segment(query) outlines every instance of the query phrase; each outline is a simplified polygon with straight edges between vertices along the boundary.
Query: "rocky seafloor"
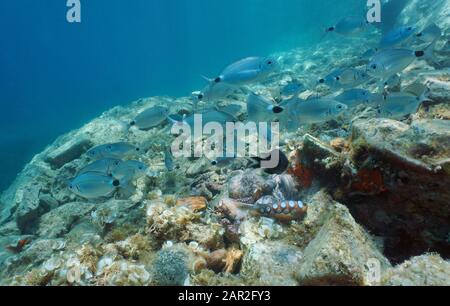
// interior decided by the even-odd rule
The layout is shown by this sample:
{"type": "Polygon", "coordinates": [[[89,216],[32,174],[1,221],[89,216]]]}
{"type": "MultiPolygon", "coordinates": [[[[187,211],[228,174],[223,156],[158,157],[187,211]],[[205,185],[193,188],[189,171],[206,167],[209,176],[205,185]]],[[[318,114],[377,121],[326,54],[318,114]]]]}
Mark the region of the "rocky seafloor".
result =
{"type": "MultiPolygon", "coordinates": [[[[440,66],[424,61],[417,61],[402,73],[401,89],[413,84],[424,84],[430,89],[431,102],[423,104],[417,113],[401,121],[380,117],[374,109],[361,107],[327,123],[300,128],[295,132],[282,134],[281,148],[290,158],[289,170],[283,175],[269,175],[258,169],[248,169],[245,162],[238,161],[226,168],[213,167],[207,158],[178,158],[174,172],[168,172],[164,165],[164,149],[172,140],[169,124],[147,131],[125,128],[123,122],[128,122],[143,110],[155,105],[165,105],[175,114],[191,114],[194,106],[191,98],[152,97],[114,108],[81,128],[61,137],[31,161],[0,198],[0,285],[342,285],[450,285],[450,67],[448,6],[437,0],[442,6],[435,7],[434,21],[444,29],[446,35],[438,42],[436,53],[440,66]],[[124,141],[141,146],[146,153],[139,157],[158,175],[137,180],[135,194],[128,198],[117,196],[108,199],[89,201],[76,196],[67,187],[67,181],[89,162],[84,153],[95,145],[124,141]],[[233,200],[254,203],[260,196],[273,194],[275,188],[286,190],[309,206],[303,219],[287,222],[250,214],[240,207],[232,205],[233,200]]],[[[360,58],[361,51],[377,40],[374,38],[328,40],[315,47],[299,49],[277,54],[282,69],[263,83],[251,87],[252,91],[277,99],[280,86],[295,77],[308,84],[338,67],[365,65],[360,58]]],[[[238,91],[219,105],[241,105],[241,119],[246,117],[246,94],[238,91]]],[[[317,92],[305,91],[302,96],[330,93],[328,88],[319,88],[317,92]]],[[[407,21],[410,11],[421,2],[413,1],[401,17],[407,21]]],[[[429,17],[420,19],[426,25],[429,17]]],[[[367,87],[375,90],[375,82],[367,87]]]]}

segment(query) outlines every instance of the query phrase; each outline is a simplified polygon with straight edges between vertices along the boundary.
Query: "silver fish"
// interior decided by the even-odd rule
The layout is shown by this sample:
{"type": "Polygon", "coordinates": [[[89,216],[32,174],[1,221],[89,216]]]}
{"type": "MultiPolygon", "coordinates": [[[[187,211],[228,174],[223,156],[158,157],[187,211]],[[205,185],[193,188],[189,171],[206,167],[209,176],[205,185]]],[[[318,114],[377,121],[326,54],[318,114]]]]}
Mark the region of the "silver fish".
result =
{"type": "Polygon", "coordinates": [[[400,86],[401,84],[401,78],[399,74],[394,74],[394,75],[390,77],[384,82],[384,86],[388,88],[395,88],[400,86]]]}
{"type": "Polygon", "coordinates": [[[415,95],[408,93],[404,93],[392,93],[386,96],[385,101],[381,104],[380,109],[381,115],[390,118],[397,119],[401,119],[408,115],[416,113],[419,107],[423,102],[428,100],[425,95],[425,94],[419,97],[415,95]]]}
{"type": "Polygon", "coordinates": [[[372,48],[368,50],[362,54],[361,59],[368,60],[370,60],[373,56],[380,51],[378,48],[372,48]]]}
{"type": "Polygon", "coordinates": [[[298,96],[301,92],[305,91],[305,87],[299,80],[295,79],[294,79],[286,85],[285,86],[281,88],[280,93],[282,99],[284,99],[298,96]]]}
{"type": "Polygon", "coordinates": [[[80,170],[78,173],[78,175],[89,172],[94,172],[101,173],[107,175],[112,175],[113,171],[123,163],[123,161],[119,159],[111,158],[104,158],[106,159],[101,159],[93,162],[88,165],[80,170]]]}
{"type": "Polygon", "coordinates": [[[354,68],[346,68],[342,69],[338,69],[329,74],[328,76],[323,79],[319,80],[319,84],[324,84],[332,88],[350,88],[358,86],[367,82],[371,80],[371,76],[364,71],[354,68]]]}
{"type": "Polygon", "coordinates": [[[224,99],[240,88],[223,82],[218,83],[212,80],[205,78],[209,83],[195,98],[198,100],[196,101],[215,102],[218,100],[224,99]]]}
{"type": "Polygon", "coordinates": [[[137,179],[144,176],[152,176],[149,169],[147,165],[139,161],[131,160],[129,161],[125,161],[123,162],[112,171],[111,175],[115,178],[120,180],[127,179],[137,179]]]}
{"type": "Polygon", "coordinates": [[[335,100],[341,102],[345,104],[350,108],[355,107],[361,104],[365,104],[367,105],[371,104],[372,100],[372,93],[367,90],[361,89],[351,89],[345,91],[336,97],[335,96],[335,100]]]}
{"type": "Polygon", "coordinates": [[[285,118],[296,126],[310,124],[319,123],[327,121],[336,117],[347,110],[348,106],[342,103],[329,99],[314,99],[306,101],[306,102],[299,99],[294,99],[285,105],[285,110],[284,115],[288,118],[285,118]]]}
{"type": "Polygon", "coordinates": [[[88,199],[94,199],[98,198],[111,196],[121,185],[120,181],[110,176],[99,173],[90,172],[79,175],[69,184],[69,189],[74,193],[79,196],[88,199]]]}
{"type": "Polygon", "coordinates": [[[326,28],[326,33],[333,32],[343,35],[352,35],[357,34],[365,30],[367,27],[369,23],[368,23],[367,19],[361,16],[350,16],[342,19],[334,26],[326,28]]]}
{"type": "Polygon", "coordinates": [[[133,156],[140,154],[142,151],[141,149],[130,144],[125,142],[120,142],[118,143],[106,144],[95,147],[91,149],[86,153],[89,158],[97,160],[108,158],[121,159],[126,157],[133,156]]]}
{"type": "Polygon", "coordinates": [[[396,28],[386,34],[381,40],[379,45],[381,49],[391,48],[396,46],[400,44],[409,38],[416,32],[417,28],[413,26],[402,26],[397,28],[396,28]]]}
{"type": "Polygon", "coordinates": [[[139,114],[130,124],[131,126],[135,126],[143,130],[148,130],[152,128],[157,127],[165,121],[169,115],[169,109],[165,107],[160,106],[156,106],[148,109],[139,114]]]}
{"type": "Polygon", "coordinates": [[[272,101],[262,96],[251,93],[248,97],[247,102],[247,106],[248,120],[252,122],[270,122],[275,120],[276,114],[283,112],[283,108],[272,103],[272,101]]]}
{"type": "Polygon", "coordinates": [[[416,35],[417,38],[422,41],[426,43],[432,43],[439,39],[442,35],[442,30],[435,24],[433,23],[416,35]]]}
{"type": "Polygon", "coordinates": [[[277,66],[276,60],[271,58],[255,57],[249,57],[232,64],[225,69],[214,81],[216,83],[222,82],[233,85],[244,85],[252,83],[259,81],[264,78],[269,74],[274,71],[277,66]]]}
{"type": "Polygon", "coordinates": [[[385,80],[393,75],[403,71],[406,68],[417,58],[428,58],[433,59],[433,54],[434,44],[432,44],[424,50],[426,51],[414,51],[407,49],[390,49],[384,50],[376,54],[372,60],[369,63],[367,67],[367,72],[374,77],[380,78],[385,80]]]}

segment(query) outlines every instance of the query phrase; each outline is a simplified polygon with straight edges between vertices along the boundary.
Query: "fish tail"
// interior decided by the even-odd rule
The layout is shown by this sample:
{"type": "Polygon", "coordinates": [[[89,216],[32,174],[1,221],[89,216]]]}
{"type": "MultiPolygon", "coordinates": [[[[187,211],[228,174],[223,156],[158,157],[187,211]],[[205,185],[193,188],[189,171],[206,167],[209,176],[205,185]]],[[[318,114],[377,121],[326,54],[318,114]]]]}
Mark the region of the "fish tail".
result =
{"type": "Polygon", "coordinates": [[[415,56],[418,58],[423,58],[423,59],[431,61],[434,65],[439,66],[441,66],[435,56],[434,52],[437,41],[436,40],[433,42],[427,47],[422,51],[415,51],[415,56]]]}

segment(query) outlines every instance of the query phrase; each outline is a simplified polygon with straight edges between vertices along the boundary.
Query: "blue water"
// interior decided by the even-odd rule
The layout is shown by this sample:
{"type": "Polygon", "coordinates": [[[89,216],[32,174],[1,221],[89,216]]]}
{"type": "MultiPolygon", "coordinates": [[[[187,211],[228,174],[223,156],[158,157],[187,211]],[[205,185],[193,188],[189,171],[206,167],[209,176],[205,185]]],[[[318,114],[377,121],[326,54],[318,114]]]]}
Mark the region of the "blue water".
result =
{"type": "Polygon", "coordinates": [[[124,105],[141,97],[157,95],[185,96],[205,85],[199,75],[214,76],[226,65],[245,56],[262,55],[317,43],[324,28],[349,12],[362,11],[366,4],[365,0],[179,0],[82,0],[82,24],[69,24],[66,20],[66,0],[1,0],[0,5],[0,101],[1,105],[0,120],[0,190],[6,188],[23,167],[32,157],[61,134],[79,127],[104,111],[116,105],[124,105]]]}

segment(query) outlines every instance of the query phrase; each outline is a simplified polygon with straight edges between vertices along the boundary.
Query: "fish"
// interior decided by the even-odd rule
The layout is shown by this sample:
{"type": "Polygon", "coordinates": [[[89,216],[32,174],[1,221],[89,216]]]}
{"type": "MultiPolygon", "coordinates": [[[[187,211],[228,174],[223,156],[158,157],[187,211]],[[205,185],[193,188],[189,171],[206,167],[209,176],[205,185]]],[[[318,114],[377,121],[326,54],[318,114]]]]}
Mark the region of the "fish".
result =
{"type": "Polygon", "coordinates": [[[339,95],[334,98],[335,100],[343,103],[349,107],[350,108],[355,107],[361,104],[372,104],[372,94],[370,91],[363,89],[351,89],[345,91],[339,95]]]}
{"type": "Polygon", "coordinates": [[[393,88],[398,87],[401,85],[401,78],[399,74],[394,74],[394,75],[390,77],[384,82],[384,86],[389,88],[393,88]]]}
{"type": "Polygon", "coordinates": [[[330,99],[321,98],[317,99],[312,99],[307,101],[303,101],[299,99],[295,99],[291,100],[284,106],[285,110],[284,115],[286,116],[285,120],[297,126],[324,122],[335,118],[339,115],[348,110],[348,106],[340,102],[330,99]]]}
{"type": "Polygon", "coordinates": [[[281,88],[280,93],[282,99],[290,98],[293,97],[297,96],[306,89],[304,85],[298,80],[294,79],[287,84],[281,88]]]}
{"type": "Polygon", "coordinates": [[[115,179],[121,180],[126,178],[129,179],[137,179],[146,176],[152,177],[155,176],[153,173],[151,173],[147,165],[139,161],[132,160],[122,162],[119,166],[114,168],[111,174],[115,179]]]}
{"type": "Polygon", "coordinates": [[[107,175],[112,175],[113,171],[123,163],[124,163],[122,160],[113,158],[105,158],[93,162],[88,165],[80,170],[78,173],[78,175],[89,172],[94,172],[101,173],[107,175]]]}
{"type": "Polygon", "coordinates": [[[432,43],[439,39],[442,35],[442,31],[439,26],[438,26],[434,23],[433,23],[427,27],[422,31],[417,34],[416,35],[417,38],[422,41],[426,43],[432,43]]]}
{"type": "Polygon", "coordinates": [[[328,86],[332,88],[350,88],[358,86],[367,82],[371,80],[371,76],[362,70],[354,68],[341,68],[333,71],[329,75],[324,78],[319,80],[319,84],[323,84],[328,86]]]}
{"type": "Polygon", "coordinates": [[[283,112],[283,107],[276,105],[269,99],[254,93],[250,93],[247,99],[247,106],[248,120],[252,122],[269,122],[274,121],[275,115],[279,114],[283,112]]]}
{"type": "Polygon", "coordinates": [[[375,56],[375,54],[379,52],[381,50],[377,48],[371,48],[369,49],[361,55],[361,59],[365,60],[369,60],[375,56]]]}
{"type": "Polygon", "coordinates": [[[174,162],[173,160],[173,156],[170,147],[167,147],[164,153],[164,162],[166,169],[170,172],[172,172],[175,168],[174,162]]]}
{"type": "Polygon", "coordinates": [[[415,59],[420,58],[427,58],[432,59],[435,57],[433,55],[434,43],[428,46],[424,51],[414,51],[407,49],[388,49],[378,52],[374,57],[367,66],[367,73],[376,78],[380,79],[385,80],[393,75],[401,72],[414,62],[415,59]]]}
{"type": "Polygon", "coordinates": [[[239,87],[222,82],[217,83],[212,79],[204,78],[208,81],[208,85],[201,90],[196,97],[197,101],[212,102],[223,99],[227,97],[232,94],[239,89],[239,87]]]}
{"type": "Polygon", "coordinates": [[[407,26],[402,26],[394,29],[389,32],[383,36],[379,44],[379,48],[381,49],[385,49],[394,47],[399,45],[403,42],[405,41],[413,35],[417,30],[417,28],[413,26],[407,26]]]}
{"type": "Polygon", "coordinates": [[[404,92],[398,93],[391,93],[386,96],[384,102],[380,106],[380,112],[381,116],[399,120],[411,114],[416,113],[420,105],[424,102],[429,100],[426,95],[426,93],[420,96],[417,96],[413,94],[404,92]]]}
{"type": "Polygon", "coordinates": [[[69,189],[74,193],[79,196],[83,198],[89,199],[93,199],[111,196],[121,185],[121,181],[110,176],[99,173],[92,172],[88,172],[80,175],[75,178],[69,185],[69,189]]]}
{"type": "Polygon", "coordinates": [[[234,117],[237,118],[243,112],[243,108],[241,105],[237,104],[230,104],[223,107],[218,107],[217,110],[229,114],[234,117]]]}
{"type": "Polygon", "coordinates": [[[225,68],[221,74],[216,78],[214,80],[215,83],[219,83],[223,82],[232,85],[245,85],[253,83],[261,80],[267,76],[276,69],[277,65],[277,61],[272,58],[258,57],[248,57],[232,64],[225,68]]]}
{"type": "Polygon", "coordinates": [[[138,147],[136,147],[126,142],[119,142],[115,143],[100,145],[95,147],[91,149],[86,153],[89,158],[96,160],[109,158],[118,159],[122,159],[126,157],[135,156],[142,153],[142,150],[138,147]]]}
{"type": "Polygon", "coordinates": [[[369,23],[365,17],[361,16],[349,16],[343,18],[333,26],[329,27],[326,29],[326,33],[328,33],[332,32],[337,33],[341,35],[354,35],[359,33],[365,30],[369,24],[369,23]]]}
{"type": "Polygon", "coordinates": [[[142,130],[148,130],[156,127],[162,124],[168,117],[170,113],[169,109],[166,107],[160,106],[156,106],[148,109],[142,112],[138,115],[136,117],[129,125],[134,126],[142,130]]]}

